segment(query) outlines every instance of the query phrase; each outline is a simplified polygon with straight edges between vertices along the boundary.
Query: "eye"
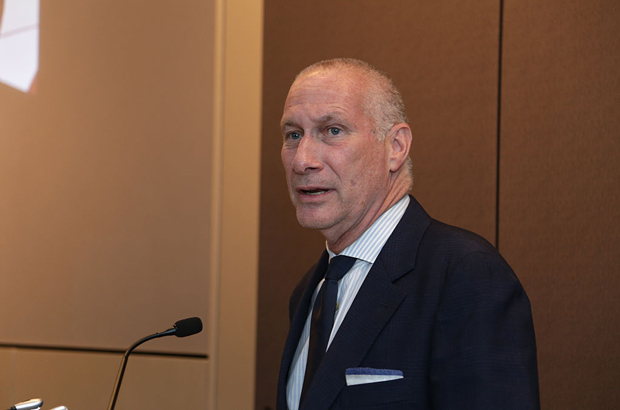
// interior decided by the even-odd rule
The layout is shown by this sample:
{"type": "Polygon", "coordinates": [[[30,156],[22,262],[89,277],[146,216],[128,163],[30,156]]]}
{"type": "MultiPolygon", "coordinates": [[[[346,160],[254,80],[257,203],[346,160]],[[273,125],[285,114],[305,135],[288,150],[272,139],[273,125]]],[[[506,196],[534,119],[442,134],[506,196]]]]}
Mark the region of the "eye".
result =
{"type": "Polygon", "coordinates": [[[286,139],[293,140],[298,140],[303,136],[298,132],[290,132],[286,134],[286,139]]]}
{"type": "Polygon", "coordinates": [[[334,127],[330,127],[328,130],[329,134],[335,136],[340,134],[342,130],[338,128],[334,127]]]}

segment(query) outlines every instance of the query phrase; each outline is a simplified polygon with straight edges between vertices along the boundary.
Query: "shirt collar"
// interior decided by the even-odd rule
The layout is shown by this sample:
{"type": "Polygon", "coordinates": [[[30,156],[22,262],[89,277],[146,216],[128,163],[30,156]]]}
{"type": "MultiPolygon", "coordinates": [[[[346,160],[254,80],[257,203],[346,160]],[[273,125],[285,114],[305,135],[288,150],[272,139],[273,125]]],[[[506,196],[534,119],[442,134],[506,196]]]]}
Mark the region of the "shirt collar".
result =
{"type": "MultiPolygon", "coordinates": [[[[356,258],[370,263],[374,263],[384,245],[402,217],[409,204],[410,200],[409,195],[405,195],[402,199],[381,215],[359,238],[346,248],[339,254],[356,258]]],[[[330,259],[337,255],[331,251],[326,242],[326,248],[329,254],[330,259]]]]}

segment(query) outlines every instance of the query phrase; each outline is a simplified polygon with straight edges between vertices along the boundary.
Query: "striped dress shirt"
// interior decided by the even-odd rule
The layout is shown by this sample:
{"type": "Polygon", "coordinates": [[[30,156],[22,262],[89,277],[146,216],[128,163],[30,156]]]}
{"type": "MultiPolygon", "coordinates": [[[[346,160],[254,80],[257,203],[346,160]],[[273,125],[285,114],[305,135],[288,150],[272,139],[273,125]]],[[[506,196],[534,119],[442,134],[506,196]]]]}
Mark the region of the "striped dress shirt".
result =
{"type": "MultiPolygon", "coordinates": [[[[382,215],[353,243],[339,254],[349,256],[357,259],[354,265],[338,284],[337,309],[333,327],[328,344],[328,348],[344,319],[368,273],[384,245],[402,217],[410,201],[409,196],[405,195],[402,199],[382,215]]],[[[287,383],[287,401],[289,410],[298,410],[307,362],[312,310],[310,310],[292,362],[287,383]]],[[[310,306],[312,307],[324,280],[322,280],[315,289],[310,306]]],[[[326,245],[330,260],[336,255],[326,245]]]]}

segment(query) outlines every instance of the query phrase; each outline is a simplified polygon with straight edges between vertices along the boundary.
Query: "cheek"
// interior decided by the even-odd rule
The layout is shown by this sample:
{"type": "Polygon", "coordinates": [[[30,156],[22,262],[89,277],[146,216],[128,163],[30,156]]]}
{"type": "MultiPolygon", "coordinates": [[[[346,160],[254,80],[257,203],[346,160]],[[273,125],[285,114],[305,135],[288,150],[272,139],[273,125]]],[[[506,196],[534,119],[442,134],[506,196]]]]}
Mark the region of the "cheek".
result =
{"type": "Polygon", "coordinates": [[[288,154],[283,148],[281,151],[281,161],[285,169],[286,169],[289,162],[288,159],[288,154]]]}
{"type": "Polygon", "coordinates": [[[382,159],[376,157],[367,157],[362,160],[357,175],[353,175],[352,182],[352,186],[357,185],[360,190],[366,191],[371,195],[381,190],[387,182],[386,178],[390,174],[385,163],[382,159]]]}
{"type": "Polygon", "coordinates": [[[284,170],[288,179],[292,171],[292,163],[294,156],[294,154],[287,150],[282,150],[281,155],[281,160],[284,170]]]}

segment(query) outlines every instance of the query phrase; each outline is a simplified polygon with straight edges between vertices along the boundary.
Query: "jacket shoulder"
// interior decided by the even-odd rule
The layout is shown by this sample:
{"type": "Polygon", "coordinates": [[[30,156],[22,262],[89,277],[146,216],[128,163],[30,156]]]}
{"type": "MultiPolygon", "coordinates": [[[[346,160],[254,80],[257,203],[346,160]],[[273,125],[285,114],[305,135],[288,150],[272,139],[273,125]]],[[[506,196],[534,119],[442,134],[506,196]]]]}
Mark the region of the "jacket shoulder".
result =
{"type": "Polygon", "coordinates": [[[443,223],[433,219],[421,240],[418,256],[418,262],[424,264],[432,264],[436,268],[442,266],[447,274],[465,269],[475,276],[484,272],[491,272],[496,280],[517,280],[516,276],[512,269],[496,248],[487,240],[481,236],[468,230],[443,223]]]}
{"type": "Polygon", "coordinates": [[[456,258],[462,257],[474,253],[484,253],[497,256],[501,258],[501,256],[495,247],[487,240],[481,236],[471,231],[444,223],[433,219],[424,234],[420,246],[425,248],[426,251],[432,250],[443,253],[451,257],[456,258]]]}

